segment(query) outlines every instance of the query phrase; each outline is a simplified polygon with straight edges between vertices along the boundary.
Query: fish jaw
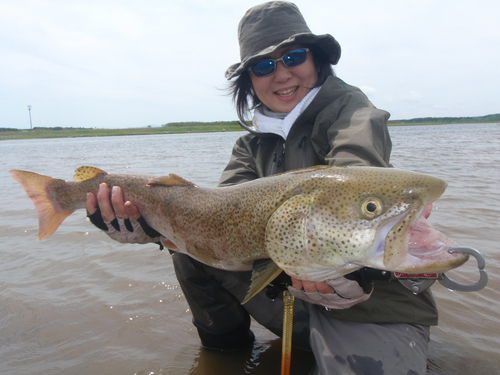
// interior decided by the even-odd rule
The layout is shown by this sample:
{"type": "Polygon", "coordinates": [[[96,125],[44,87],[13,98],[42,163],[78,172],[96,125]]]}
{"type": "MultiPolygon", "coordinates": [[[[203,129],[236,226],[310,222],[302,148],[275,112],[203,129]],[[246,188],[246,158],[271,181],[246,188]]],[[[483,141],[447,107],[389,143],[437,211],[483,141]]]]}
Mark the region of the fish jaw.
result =
{"type": "Polygon", "coordinates": [[[468,260],[469,255],[465,253],[450,253],[449,249],[458,245],[457,243],[449,239],[437,229],[430,226],[423,214],[411,227],[410,236],[408,243],[408,253],[404,260],[390,271],[409,273],[414,273],[433,272],[442,273],[460,266],[468,260]]]}
{"type": "Polygon", "coordinates": [[[408,205],[406,214],[401,219],[389,232],[385,238],[384,245],[384,257],[383,261],[384,269],[389,270],[393,270],[399,265],[406,260],[408,254],[409,248],[410,235],[414,224],[418,221],[425,209],[443,194],[447,186],[446,182],[439,178],[431,176],[425,176],[418,183],[410,184],[402,190],[400,194],[408,205]]]}

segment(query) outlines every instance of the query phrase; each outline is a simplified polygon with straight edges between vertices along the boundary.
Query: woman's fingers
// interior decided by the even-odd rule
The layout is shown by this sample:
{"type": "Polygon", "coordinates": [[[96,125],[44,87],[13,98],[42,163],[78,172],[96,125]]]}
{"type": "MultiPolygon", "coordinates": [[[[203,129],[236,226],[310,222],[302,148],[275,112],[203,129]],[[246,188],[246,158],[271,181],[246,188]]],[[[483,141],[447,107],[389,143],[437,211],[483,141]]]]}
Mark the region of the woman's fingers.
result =
{"type": "Polygon", "coordinates": [[[320,282],[318,283],[314,283],[316,284],[315,286],[319,293],[324,294],[333,294],[335,293],[335,289],[333,288],[325,282],[320,282]]]}
{"type": "Polygon", "coordinates": [[[112,189],[111,201],[114,212],[117,218],[121,218],[124,219],[129,217],[127,212],[125,208],[125,204],[122,191],[120,187],[115,185],[112,189]]]}
{"type": "Polygon", "coordinates": [[[304,291],[310,293],[318,292],[316,287],[315,282],[310,281],[302,280],[303,288],[304,291]]]}
{"type": "Polygon", "coordinates": [[[105,222],[109,222],[113,221],[116,217],[111,201],[110,196],[110,190],[109,186],[105,183],[101,183],[97,194],[97,198],[98,204],[100,208],[103,219],[105,222]]]}
{"type": "Polygon", "coordinates": [[[292,281],[292,287],[300,291],[301,290],[303,289],[303,284],[301,280],[291,277],[292,281]]]}
{"type": "Polygon", "coordinates": [[[111,199],[114,210],[116,217],[121,218],[128,218],[133,221],[137,220],[141,216],[136,206],[132,202],[126,201],[125,203],[122,189],[118,186],[114,186],[112,190],[112,197],[111,199]]]}
{"type": "Polygon", "coordinates": [[[292,277],[292,285],[294,289],[300,290],[304,290],[305,292],[312,293],[318,292],[324,294],[335,293],[334,288],[324,282],[315,282],[303,280],[299,280],[292,277]]]}
{"type": "Polygon", "coordinates": [[[86,209],[89,215],[90,215],[94,214],[97,210],[97,198],[95,194],[90,192],[87,194],[86,209]]]}
{"type": "Polygon", "coordinates": [[[110,222],[117,218],[129,219],[135,221],[141,216],[136,206],[131,201],[124,201],[123,190],[118,186],[114,186],[111,190],[106,183],[100,184],[97,196],[92,193],[88,193],[86,204],[86,208],[90,215],[97,211],[97,206],[99,206],[104,221],[110,222]]]}
{"type": "Polygon", "coordinates": [[[138,220],[141,215],[140,215],[139,211],[135,205],[131,202],[130,201],[126,201],[125,204],[125,209],[129,218],[133,221],[138,220]]]}

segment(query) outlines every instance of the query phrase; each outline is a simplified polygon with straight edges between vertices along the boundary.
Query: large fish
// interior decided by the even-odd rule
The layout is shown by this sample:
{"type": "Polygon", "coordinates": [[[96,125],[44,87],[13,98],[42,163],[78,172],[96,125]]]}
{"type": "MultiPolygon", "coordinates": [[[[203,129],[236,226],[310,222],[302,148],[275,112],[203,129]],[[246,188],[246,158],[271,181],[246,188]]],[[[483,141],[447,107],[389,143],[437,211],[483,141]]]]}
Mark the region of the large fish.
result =
{"type": "Polygon", "coordinates": [[[461,253],[450,254],[447,250],[456,244],[428,225],[422,214],[428,205],[441,196],[447,186],[444,180],[432,176],[392,168],[319,166],[289,172],[233,186],[220,188],[202,188],[174,174],[162,177],[127,174],[109,174],[97,168],[81,167],[76,170],[75,181],[66,181],[26,171],[12,170],[11,174],[20,183],[34,203],[39,215],[39,239],[43,240],[53,234],[66,217],[78,209],[85,207],[87,192],[97,192],[100,183],[121,187],[125,198],[135,204],[148,224],[161,233],[168,248],[187,254],[204,263],[221,269],[241,271],[250,270],[256,260],[271,258],[258,271],[251,288],[250,297],[260,290],[282,270],[297,279],[321,282],[339,277],[363,267],[408,273],[444,272],[462,265],[469,255],[461,253]]]}

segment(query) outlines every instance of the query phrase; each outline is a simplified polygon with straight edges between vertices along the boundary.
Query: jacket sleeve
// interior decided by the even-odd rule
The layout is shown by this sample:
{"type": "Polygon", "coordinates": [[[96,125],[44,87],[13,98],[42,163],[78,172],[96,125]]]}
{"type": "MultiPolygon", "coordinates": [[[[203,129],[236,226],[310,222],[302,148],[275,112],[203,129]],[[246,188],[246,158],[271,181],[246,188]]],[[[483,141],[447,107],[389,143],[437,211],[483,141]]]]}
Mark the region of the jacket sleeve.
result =
{"type": "Polygon", "coordinates": [[[381,167],[391,167],[389,161],[392,145],[387,125],[390,116],[388,112],[375,108],[371,102],[361,93],[345,97],[340,106],[338,104],[327,107],[319,117],[322,121],[334,119],[329,125],[327,132],[329,147],[329,151],[325,156],[325,163],[332,165],[367,165],[381,167]]]}
{"type": "Polygon", "coordinates": [[[243,136],[237,140],[233,148],[230,160],[222,174],[219,183],[219,187],[232,185],[250,181],[260,177],[256,169],[254,157],[251,152],[248,146],[246,136],[243,136]]]}

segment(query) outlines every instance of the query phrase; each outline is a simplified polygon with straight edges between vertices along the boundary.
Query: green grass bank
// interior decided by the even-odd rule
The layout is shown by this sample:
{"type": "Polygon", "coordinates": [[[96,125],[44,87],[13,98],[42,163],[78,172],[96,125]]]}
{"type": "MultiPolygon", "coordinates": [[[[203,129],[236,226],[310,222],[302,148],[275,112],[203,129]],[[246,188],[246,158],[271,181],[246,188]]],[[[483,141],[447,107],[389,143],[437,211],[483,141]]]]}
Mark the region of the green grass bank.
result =
{"type": "MultiPolygon", "coordinates": [[[[25,139],[52,138],[85,137],[112,136],[141,135],[214,132],[240,131],[242,130],[237,121],[220,121],[218,122],[192,122],[170,123],[157,127],[149,126],[145,127],[116,129],[100,128],[83,128],[61,127],[46,128],[36,127],[31,130],[7,128],[0,128],[0,140],[25,139]]],[[[390,120],[387,125],[392,126],[425,125],[454,124],[481,123],[500,123],[500,114],[473,117],[448,117],[438,118],[434,117],[420,118],[405,120],[390,120]]]]}

